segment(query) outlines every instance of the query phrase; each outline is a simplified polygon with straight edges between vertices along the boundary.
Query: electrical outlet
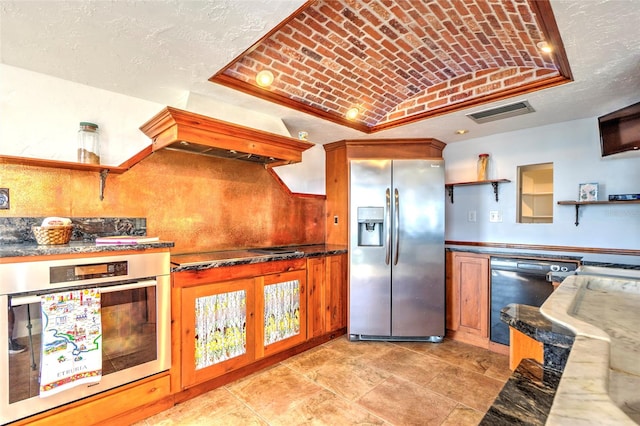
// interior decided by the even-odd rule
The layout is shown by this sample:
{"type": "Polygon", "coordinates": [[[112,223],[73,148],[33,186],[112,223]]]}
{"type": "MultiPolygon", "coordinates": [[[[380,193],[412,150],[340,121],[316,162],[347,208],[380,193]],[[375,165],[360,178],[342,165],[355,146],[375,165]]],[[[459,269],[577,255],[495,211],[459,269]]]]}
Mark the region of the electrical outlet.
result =
{"type": "Polygon", "coordinates": [[[338,223],[338,217],[336,214],[333,219],[334,219],[334,225],[337,225],[338,223]]]}
{"type": "Polygon", "coordinates": [[[469,210],[468,212],[468,216],[467,218],[468,222],[476,222],[477,215],[475,210],[469,210]]]}
{"type": "Polygon", "coordinates": [[[489,216],[489,221],[492,222],[502,222],[502,215],[501,211],[490,211],[489,216]]]}

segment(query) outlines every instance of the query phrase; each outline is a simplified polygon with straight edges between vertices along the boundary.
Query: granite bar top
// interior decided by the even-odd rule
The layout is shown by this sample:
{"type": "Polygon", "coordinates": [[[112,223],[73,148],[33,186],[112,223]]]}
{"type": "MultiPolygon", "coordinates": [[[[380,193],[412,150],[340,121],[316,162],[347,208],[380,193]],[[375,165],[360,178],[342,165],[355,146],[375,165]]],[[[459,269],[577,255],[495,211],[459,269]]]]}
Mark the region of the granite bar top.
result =
{"type": "Polygon", "coordinates": [[[98,253],[113,252],[127,250],[145,250],[159,248],[169,248],[174,247],[174,243],[167,241],[159,241],[150,243],[97,245],[95,242],[81,242],[71,241],[70,243],[57,245],[39,245],[35,243],[13,244],[0,244],[0,259],[10,261],[14,258],[53,255],[81,254],[86,253],[98,253]]]}
{"type": "Polygon", "coordinates": [[[335,255],[347,253],[348,246],[317,244],[311,245],[289,246],[284,248],[290,249],[291,253],[279,253],[273,254],[256,252],[255,249],[250,249],[174,254],[171,256],[172,272],[203,270],[213,268],[232,266],[267,262],[281,260],[286,260],[335,255]]]}
{"type": "Polygon", "coordinates": [[[575,336],[573,332],[567,328],[551,321],[540,313],[540,309],[537,307],[519,304],[510,304],[501,310],[501,321],[512,327],[535,340],[544,344],[549,344],[569,348],[573,344],[575,336]]]}
{"type": "Polygon", "coordinates": [[[519,304],[510,304],[501,310],[500,319],[503,322],[531,338],[543,344],[543,366],[557,371],[562,372],[566,365],[575,337],[574,333],[570,330],[549,320],[541,314],[540,309],[537,307],[519,304]]]}
{"type": "Polygon", "coordinates": [[[531,359],[524,359],[515,370],[480,423],[481,426],[513,425],[544,425],[550,412],[561,376],[559,372],[544,367],[531,359]]]}
{"type": "Polygon", "coordinates": [[[606,424],[627,425],[640,424],[640,402],[637,397],[640,386],[640,328],[640,280],[631,278],[591,275],[586,274],[568,276],[541,307],[541,311],[547,318],[572,330],[576,337],[564,371],[547,421],[549,425],[579,424],[584,425],[599,425],[606,424]]]}

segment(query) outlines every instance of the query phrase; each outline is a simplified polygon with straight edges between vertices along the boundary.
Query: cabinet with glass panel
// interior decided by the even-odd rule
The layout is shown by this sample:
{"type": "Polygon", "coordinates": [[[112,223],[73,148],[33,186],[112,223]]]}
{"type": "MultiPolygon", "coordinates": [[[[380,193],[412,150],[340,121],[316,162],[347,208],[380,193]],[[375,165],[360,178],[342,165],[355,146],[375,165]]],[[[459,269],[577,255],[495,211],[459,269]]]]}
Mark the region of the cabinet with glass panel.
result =
{"type": "Polygon", "coordinates": [[[184,389],[203,383],[250,364],[261,358],[266,357],[305,342],[307,336],[306,316],[306,264],[304,259],[289,260],[174,273],[173,317],[177,319],[172,326],[173,335],[180,338],[174,340],[172,354],[172,389],[184,389]]]}

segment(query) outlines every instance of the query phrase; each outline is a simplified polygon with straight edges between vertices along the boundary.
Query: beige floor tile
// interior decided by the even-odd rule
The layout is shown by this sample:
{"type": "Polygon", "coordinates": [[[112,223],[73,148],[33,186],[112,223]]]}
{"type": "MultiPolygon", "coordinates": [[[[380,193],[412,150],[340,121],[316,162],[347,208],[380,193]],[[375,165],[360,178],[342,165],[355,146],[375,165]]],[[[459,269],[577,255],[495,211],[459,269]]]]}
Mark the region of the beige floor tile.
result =
{"type": "Polygon", "coordinates": [[[372,366],[367,362],[357,358],[341,358],[327,363],[320,368],[304,375],[320,385],[349,400],[355,400],[369,391],[386,378],[390,376],[390,373],[378,369],[372,366]]]}
{"type": "Polygon", "coordinates": [[[499,372],[502,367],[508,368],[508,356],[491,352],[485,349],[463,343],[462,342],[445,339],[444,343],[427,345],[420,343],[401,343],[402,346],[411,350],[433,356],[441,360],[477,373],[484,374],[490,369],[493,375],[501,376],[499,372]]]}
{"type": "Polygon", "coordinates": [[[488,376],[506,383],[506,382],[513,372],[509,368],[509,357],[505,355],[490,352],[486,354],[487,358],[487,369],[484,374],[488,376]]]}
{"type": "Polygon", "coordinates": [[[323,391],[301,399],[294,404],[288,411],[274,418],[270,419],[269,424],[273,426],[308,425],[338,425],[342,426],[355,425],[385,425],[384,421],[368,412],[364,409],[342,398],[327,390],[323,391]]]}
{"type": "Polygon", "coordinates": [[[480,422],[484,416],[484,413],[478,411],[459,404],[456,407],[442,424],[441,426],[477,426],[480,422]]]}
{"type": "Polygon", "coordinates": [[[396,348],[378,354],[369,361],[369,365],[404,379],[420,385],[426,385],[437,376],[437,373],[450,365],[433,357],[414,352],[399,346],[394,347],[396,348]]]}
{"type": "Polygon", "coordinates": [[[155,425],[183,425],[210,424],[215,419],[224,417],[229,414],[248,410],[245,405],[236,398],[227,390],[223,388],[219,388],[189,400],[183,402],[165,411],[146,419],[145,423],[140,424],[155,425]]]}
{"type": "Polygon", "coordinates": [[[344,335],[327,343],[326,347],[339,352],[344,356],[351,358],[370,354],[373,352],[378,352],[386,349],[392,347],[392,343],[381,341],[364,341],[350,342],[345,334],[344,335]]]}
{"type": "Polygon", "coordinates": [[[392,376],[376,387],[357,401],[358,404],[394,425],[440,425],[456,407],[457,403],[423,387],[405,380],[392,376]]]}
{"type": "MultiPolygon", "coordinates": [[[[241,409],[228,413],[220,417],[212,418],[204,417],[200,420],[204,422],[196,424],[202,425],[221,426],[268,426],[270,424],[261,419],[252,411],[247,407],[242,407],[241,409]]],[[[187,425],[183,423],[183,425],[187,425]]]]}
{"type": "Polygon", "coordinates": [[[347,358],[344,354],[339,351],[334,350],[330,347],[321,346],[310,351],[305,352],[282,362],[283,365],[285,365],[302,374],[317,370],[328,363],[335,362],[336,359],[347,358]]]}
{"type": "Polygon", "coordinates": [[[511,373],[508,369],[508,357],[466,344],[447,339],[441,344],[417,342],[350,342],[343,336],[230,384],[185,402],[136,424],[135,426],[168,425],[320,425],[375,425],[394,426],[415,425],[474,426],[478,424],[511,373]]]}
{"type": "Polygon", "coordinates": [[[229,391],[239,399],[249,406],[259,415],[268,421],[290,410],[298,400],[308,397],[321,391],[322,387],[291,369],[283,365],[279,365],[274,368],[245,378],[226,386],[229,391]]]}
{"type": "Polygon", "coordinates": [[[486,412],[491,405],[503,386],[503,382],[463,368],[454,366],[448,366],[442,371],[429,383],[428,388],[438,393],[479,411],[486,412]]]}

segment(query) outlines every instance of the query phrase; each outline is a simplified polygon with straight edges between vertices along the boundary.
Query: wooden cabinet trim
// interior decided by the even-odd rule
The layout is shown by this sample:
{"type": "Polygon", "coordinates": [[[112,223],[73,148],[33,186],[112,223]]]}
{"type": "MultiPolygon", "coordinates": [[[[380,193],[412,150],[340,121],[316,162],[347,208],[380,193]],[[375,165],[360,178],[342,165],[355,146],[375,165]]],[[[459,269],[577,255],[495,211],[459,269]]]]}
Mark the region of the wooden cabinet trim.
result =
{"type": "MultiPolygon", "coordinates": [[[[14,426],[23,425],[48,425],[83,426],[87,425],[87,419],[91,419],[91,424],[106,423],[111,423],[111,419],[129,411],[138,410],[142,407],[161,400],[170,396],[170,380],[167,372],[157,375],[80,400],[13,423],[14,426]]],[[[156,413],[169,407],[165,406],[173,403],[170,399],[165,405],[158,407],[156,413]]]]}
{"type": "Polygon", "coordinates": [[[304,269],[306,268],[306,259],[300,258],[301,259],[275,261],[222,267],[199,270],[190,270],[177,272],[173,273],[173,284],[177,287],[186,287],[203,285],[215,282],[221,282],[235,279],[250,278],[271,274],[304,269]]]}

